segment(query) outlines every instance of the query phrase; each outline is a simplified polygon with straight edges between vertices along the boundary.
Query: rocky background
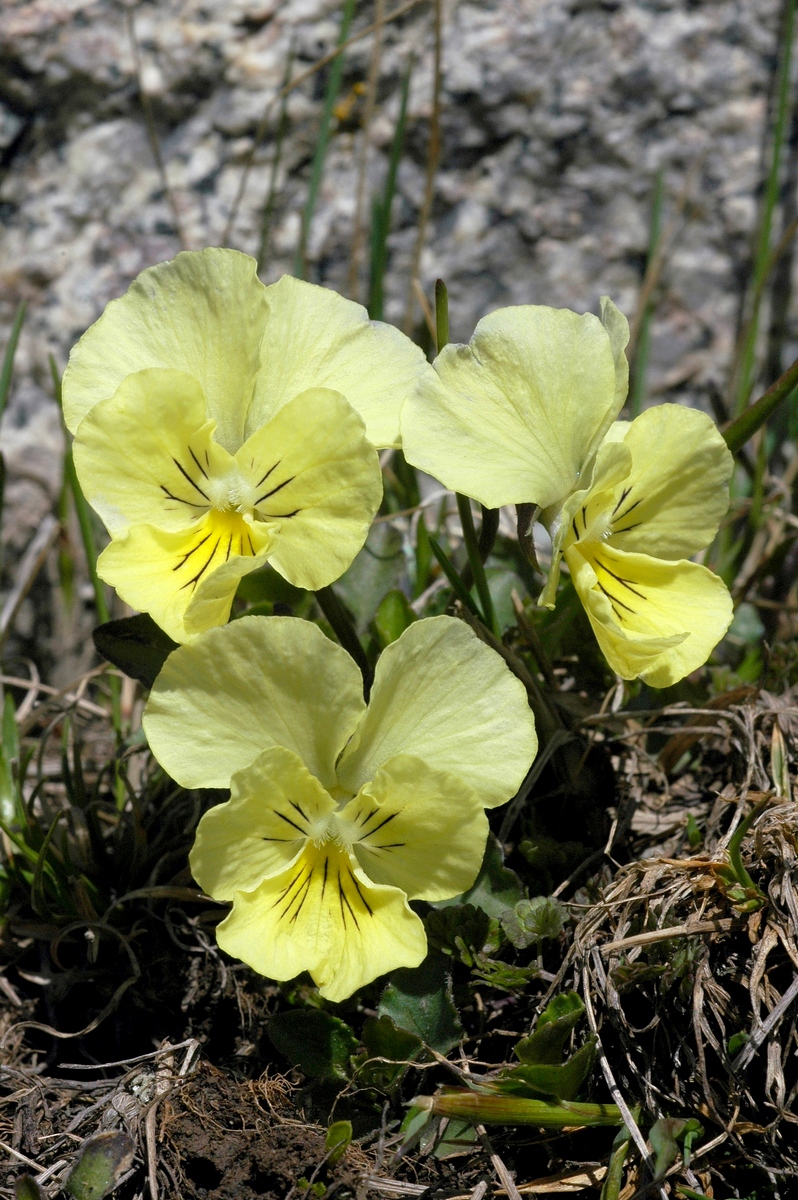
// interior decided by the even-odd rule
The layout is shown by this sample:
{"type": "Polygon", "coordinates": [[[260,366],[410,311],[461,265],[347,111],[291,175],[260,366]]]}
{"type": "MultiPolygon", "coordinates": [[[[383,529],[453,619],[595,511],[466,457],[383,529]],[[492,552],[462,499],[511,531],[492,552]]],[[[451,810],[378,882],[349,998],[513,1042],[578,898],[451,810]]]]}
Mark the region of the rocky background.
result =
{"type": "MultiPolygon", "coordinates": [[[[653,319],[649,395],[698,403],[726,384],[764,171],[763,133],[773,90],[782,4],[774,0],[443,0],[441,158],[418,276],[427,295],[437,275],[450,284],[452,338],[465,341],[481,315],[497,306],[533,302],[591,310],[605,291],[633,317],[645,265],[655,179],[662,170],[667,251],[653,319]]],[[[163,0],[125,5],[113,0],[1,0],[0,19],[0,345],[4,345],[18,300],[28,300],[28,315],[17,355],[14,387],[0,436],[9,474],[3,532],[7,573],[57,499],[61,483],[62,440],[47,362],[51,353],[62,370],[72,343],[141,269],[187,248],[221,243],[262,116],[282,84],[291,53],[295,76],[336,45],[342,0],[163,0]],[[150,110],[169,191],[157,163],[145,111],[150,110]]],[[[399,324],[422,320],[410,279],[426,174],[433,90],[434,6],[423,0],[386,26],[367,172],[367,197],[381,189],[397,115],[402,75],[413,56],[407,135],[393,211],[385,316],[399,324]]],[[[374,38],[367,35],[346,51],[339,109],[308,249],[308,277],[364,300],[363,271],[353,285],[350,270],[364,95],[374,38]]],[[[290,95],[264,281],[292,269],[326,78],[323,69],[290,95]]],[[[279,107],[273,104],[227,244],[257,254],[273,159],[279,107]]],[[[75,637],[33,594],[16,620],[20,644],[50,638],[56,675],[65,683],[82,658],[79,643],[59,656],[58,645],[75,637]]],[[[375,4],[360,0],[351,32],[364,30],[374,20],[375,4]]],[[[796,335],[787,275],[782,272],[780,305],[796,335]]]]}

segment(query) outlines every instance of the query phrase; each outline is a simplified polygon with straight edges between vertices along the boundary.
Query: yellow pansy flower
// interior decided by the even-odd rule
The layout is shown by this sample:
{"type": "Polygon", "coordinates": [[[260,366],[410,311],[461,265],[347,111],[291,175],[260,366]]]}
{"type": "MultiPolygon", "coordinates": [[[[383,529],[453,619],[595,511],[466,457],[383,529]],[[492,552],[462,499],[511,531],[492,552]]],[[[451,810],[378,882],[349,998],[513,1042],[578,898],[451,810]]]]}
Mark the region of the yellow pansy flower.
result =
{"type": "Polygon", "coordinates": [[[628,340],[628,322],[607,297],[601,300],[600,317],[541,306],[518,306],[501,309],[480,320],[469,345],[447,344],[433,363],[434,371],[420,376],[415,390],[400,414],[403,448],[408,461],[439,479],[448,488],[463,493],[492,508],[525,502],[546,509],[563,501],[579,484],[624,402],[628,386],[628,364],[623,350],[628,340]]]}
{"type": "Polygon", "coordinates": [[[239,578],[268,560],[291,584],[316,590],[342,575],[362,546],[381,497],[381,478],[375,446],[398,445],[400,405],[419,377],[431,371],[419,349],[390,325],[369,321],[364,309],[328,290],[288,277],[265,287],[257,277],[255,260],[230,249],[191,251],[141,273],[124,296],[112,302],[72,350],[62,385],[65,420],[74,435],[75,466],[86,497],[105,522],[113,540],[98,559],[98,573],[133,607],[148,612],[179,643],[227,619],[239,578]]]}
{"type": "Polygon", "coordinates": [[[705,567],[686,560],[711,542],[728,507],[728,485],[734,460],[711,419],[700,411],[669,404],[648,409],[632,422],[615,422],[599,452],[589,486],[571,495],[552,523],[554,562],[540,603],[554,607],[560,560],[564,557],[601,648],[611,667],[623,678],[641,677],[654,687],[668,687],[704,663],[731,623],[732,601],[724,582],[705,567]]]}
{"type": "Polygon", "coordinates": [[[563,555],[608,663],[624,678],[642,677],[654,686],[668,686],[702,664],[731,623],[731,601],[725,585],[707,569],[684,560],[710,543],[727,508],[732,458],[711,420],[699,412],[671,405],[650,409],[631,424],[615,421],[628,391],[627,321],[608,298],[601,299],[601,318],[543,307],[527,306],[500,309],[480,321],[469,345],[447,345],[434,362],[435,377],[424,376],[401,413],[405,457],[449,486],[494,508],[513,503],[539,506],[541,520],[554,536],[554,562],[540,603],[553,607],[563,555]]]}
{"type": "Polygon", "coordinates": [[[231,799],[203,816],[189,861],[196,881],[215,899],[233,901],[232,910],[217,929],[219,947],[271,978],[286,980],[307,969],[327,999],[341,1000],[375,977],[400,966],[417,966],[427,953],[424,927],[407,900],[440,900],[460,894],[472,884],[481,866],[488,828],[484,809],[506,802],[516,792],[537,751],[534,723],[523,688],[498,656],[453,617],[418,620],[380,656],[368,708],[363,700],[361,675],[351,658],[311,623],[291,618],[244,617],[225,627],[210,630],[172,653],[153,687],[143,722],[152,752],[174,779],[185,787],[231,787],[231,799]]]}

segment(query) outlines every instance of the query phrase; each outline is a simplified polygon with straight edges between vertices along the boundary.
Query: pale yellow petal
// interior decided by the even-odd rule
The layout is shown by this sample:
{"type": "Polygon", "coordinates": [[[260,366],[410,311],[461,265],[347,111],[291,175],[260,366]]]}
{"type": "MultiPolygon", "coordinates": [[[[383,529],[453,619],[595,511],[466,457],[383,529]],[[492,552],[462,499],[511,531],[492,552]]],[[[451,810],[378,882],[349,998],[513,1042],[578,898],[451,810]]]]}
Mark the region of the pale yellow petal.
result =
{"type": "Polygon", "coordinates": [[[365,710],[360,672],[349,655],[309,622],[289,617],[242,617],[228,626],[210,630],[171,654],[152,689],[142,724],[155,757],[178,783],[186,787],[227,787],[235,771],[248,767],[263,750],[280,745],[296,753],[311,773],[328,789],[336,786],[335,762],[365,710]]]}
{"type": "Polygon", "coordinates": [[[629,425],[623,442],[632,453],[632,466],[618,498],[612,517],[612,544],[620,549],[670,559],[688,557],[707,546],[714,537],[729,505],[728,485],[733,469],[733,458],[712,419],[701,411],[674,404],[663,404],[647,409],[629,425]]]}
{"type": "Polygon", "coordinates": [[[252,765],[234,774],[231,783],[232,795],[229,801],[211,808],[201,819],[189,860],[193,877],[207,894],[218,900],[232,900],[237,891],[253,891],[267,878],[283,871],[299,856],[308,840],[323,832],[336,806],[329,794],[309,772],[297,755],[280,747],[274,747],[260,754],[252,765]]]}
{"type": "Polygon", "coordinates": [[[367,713],[342,758],[337,772],[342,786],[355,793],[376,776],[378,769],[397,754],[410,754],[423,760],[429,767],[455,774],[475,789],[484,807],[493,807],[509,800],[516,793],[536,753],[537,743],[533,719],[524,688],[497,653],[481,642],[463,622],[443,616],[416,621],[393,643],[384,650],[379,660],[367,713]]]}
{"type": "Polygon", "coordinates": [[[267,288],[268,316],[255,397],[246,426],[250,435],[295,396],[312,388],[327,388],[342,393],[364,420],[370,441],[379,448],[399,445],[399,410],[418,380],[433,373],[421,350],[402,333],[390,325],[369,320],[365,308],[327,289],[286,276],[267,288]]]}
{"type": "Polygon", "coordinates": [[[294,586],[315,590],[327,586],[342,575],[362,547],[382,497],[382,479],[377,452],[365,434],[364,423],[343,395],[320,387],[299,394],[247,440],[235,460],[252,485],[257,514],[277,524],[278,532],[270,562],[294,586]]]}
{"type": "Polygon", "coordinates": [[[265,288],[258,278],[256,260],[231,249],[211,248],[179,254],[175,259],[142,271],[123,297],[111,302],[73,349],[63,378],[63,405],[67,426],[74,434],[84,416],[100,401],[111,397],[128,374],[155,367],[185,372],[195,378],[207,400],[207,416],[217,422],[217,440],[233,453],[241,443],[255,379],[260,365],[260,344],[268,313],[265,288]]]}
{"type": "Polygon", "coordinates": [[[724,582],[706,568],[687,561],[667,562],[644,555],[625,553],[607,544],[586,543],[574,547],[564,555],[603,652],[611,668],[623,678],[641,677],[653,687],[668,687],[702,665],[731,624],[732,601],[724,582]]]}
{"type": "Polygon", "coordinates": [[[278,876],[265,880],[253,893],[237,892],[232,912],[217,929],[218,946],[268,978],[288,980],[307,969],[324,997],[334,1002],[344,1000],[371,980],[396,968],[418,966],[426,955],[427,944],[422,921],[409,907],[403,893],[395,888],[372,884],[346,852],[328,842],[319,848],[309,844],[295,864],[278,876]]]}
{"type": "Polygon", "coordinates": [[[420,759],[401,754],[385,764],[336,819],[345,831],[344,837],[367,876],[375,882],[398,887],[411,899],[444,900],[465,892],[474,882],[481,866],[489,828],[485,812],[475,791],[459,777],[446,771],[433,770],[420,759]]]}
{"type": "Polygon", "coordinates": [[[539,605],[554,608],[559,580],[562,553],[575,542],[591,534],[599,540],[603,540],[610,514],[623,484],[630,472],[632,459],[630,450],[624,445],[607,438],[599,449],[589,478],[591,486],[575,492],[565,500],[549,527],[552,538],[552,561],[545,587],[539,598],[539,605]]]}
{"type": "Polygon", "coordinates": [[[608,335],[611,344],[616,374],[616,413],[624,405],[627,396],[629,381],[629,366],[625,351],[629,340],[629,328],[628,321],[608,296],[602,296],[600,300],[600,319],[608,335]]]}
{"type": "Polygon", "coordinates": [[[212,510],[187,530],[165,531],[150,525],[138,525],[111,541],[99,557],[96,568],[100,577],[115,588],[121,598],[134,609],[149,613],[160,627],[177,642],[183,642],[198,632],[227,620],[238,583],[243,575],[263,565],[270,555],[271,538],[268,525],[248,521],[235,512],[219,512],[212,510]]]}
{"type": "Polygon", "coordinates": [[[469,345],[447,345],[434,362],[437,379],[425,375],[401,414],[403,446],[407,460],[441,480],[446,486],[473,497],[490,507],[526,502],[546,508],[562,501],[576,486],[622,403],[617,378],[618,334],[614,324],[610,335],[597,317],[539,306],[521,306],[499,310],[480,321],[469,345]]]}
{"type": "Polygon", "coordinates": [[[73,445],[75,467],[85,496],[112,534],[119,534],[134,525],[153,524],[164,530],[185,529],[210,508],[208,477],[228,471],[233,461],[227,451],[213,441],[214,422],[207,420],[205,398],[196,379],[178,371],[152,369],[128,375],[111,398],[98,402],[81,423],[73,445]]]}

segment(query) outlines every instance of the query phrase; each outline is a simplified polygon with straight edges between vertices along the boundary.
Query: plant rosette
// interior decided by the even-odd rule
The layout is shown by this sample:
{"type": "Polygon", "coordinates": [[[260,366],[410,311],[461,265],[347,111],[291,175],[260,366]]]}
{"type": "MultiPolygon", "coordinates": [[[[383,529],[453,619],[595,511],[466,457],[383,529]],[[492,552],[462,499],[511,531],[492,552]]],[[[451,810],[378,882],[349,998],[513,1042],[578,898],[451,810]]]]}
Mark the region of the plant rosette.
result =
{"type": "Polygon", "coordinates": [[[97,572],[132,607],[147,612],[178,643],[227,620],[239,578],[268,561],[294,586],[315,590],[329,585],[346,570],[364,542],[383,493],[376,447],[399,445],[399,408],[419,377],[431,370],[420,350],[390,325],[369,321],[364,308],[326,289],[288,277],[266,287],[257,277],[255,259],[228,249],[191,251],[142,272],[124,296],[112,302],[72,350],[63,381],[64,417],[74,440],[75,467],[86,498],[105,523],[112,540],[98,559],[97,572]]]}
{"type": "Polygon", "coordinates": [[[418,966],[428,951],[423,923],[407,901],[447,899],[465,892],[479,873],[489,829],[484,810],[504,803],[516,793],[536,753],[537,739],[524,688],[501,659],[461,622],[444,616],[414,622],[380,657],[368,707],[363,700],[362,679],[352,659],[313,624],[292,618],[244,617],[174,650],[154,685],[142,723],[155,758],[184,787],[231,787],[231,800],[210,810],[201,820],[189,863],[197,883],[214,899],[232,902],[232,909],[216,930],[219,947],[269,978],[286,981],[307,969],[325,997],[336,1002],[393,968],[418,966]]]}
{"type": "Polygon", "coordinates": [[[728,507],[733,459],[712,420],[702,412],[667,404],[647,410],[632,423],[615,421],[628,390],[627,321],[607,297],[603,297],[600,318],[537,305],[499,309],[479,322],[469,345],[447,345],[433,362],[434,376],[423,376],[402,412],[402,435],[406,459],[451,487],[494,509],[510,504],[533,506],[553,538],[553,564],[539,602],[553,608],[563,557],[608,664],[624,679],[640,677],[654,687],[669,686],[704,663],[731,623],[732,602],[724,582],[705,567],[687,560],[711,542],[728,507]]]}

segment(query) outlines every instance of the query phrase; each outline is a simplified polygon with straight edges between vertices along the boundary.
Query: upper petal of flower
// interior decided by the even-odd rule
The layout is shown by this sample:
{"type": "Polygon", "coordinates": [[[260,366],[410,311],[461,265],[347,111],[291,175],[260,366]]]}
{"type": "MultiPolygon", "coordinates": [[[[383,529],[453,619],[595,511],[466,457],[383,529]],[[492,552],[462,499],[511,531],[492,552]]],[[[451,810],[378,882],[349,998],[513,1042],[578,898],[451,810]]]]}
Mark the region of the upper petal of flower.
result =
{"type": "Polygon", "coordinates": [[[399,887],[410,899],[441,900],[461,894],[472,885],[481,867],[489,827],[485,813],[475,790],[451,772],[430,769],[422,760],[406,754],[393,757],[343,810],[335,822],[367,876],[375,882],[399,887]]]}
{"type": "Polygon", "coordinates": [[[138,276],[124,296],[112,302],[71,351],[63,382],[63,406],[67,426],[74,434],[84,416],[100,401],[110,398],[127,375],[148,368],[156,367],[185,372],[195,378],[207,400],[207,416],[217,422],[217,440],[232,453],[240,446],[260,360],[260,344],[268,314],[266,289],[257,277],[255,259],[231,249],[212,248],[181,253],[173,260],[147,269],[138,276]]]}
{"type": "Polygon", "coordinates": [[[398,753],[416,756],[435,769],[451,772],[475,789],[485,808],[505,803],[517,791],[538,749],[534,721],[523,686],[510,672],[500,657],[459,620],[443,616],[417,621],[383,652],[378,663],[368,711],[337,766],[341,786],[354,793],[375,777],[379,769],[398,753]]]}
{"type": "Polygon", "coordinates": [[[522,306],[500,309],[479,322],[469,345],[447,345],[433,363],[438,377],[425,375],[402,411],[402,444],[409,461],[438,478],[447,486],[475,498],[491,508],[525,501],[546,508],[562,501],[577,485],[625,398],[625,319],[608,300],[600,318],[541,306],[522,306]]]}
{"type": "Polygon", "coordinates": [[[388,324],[369,320],[366,309],[328,289],[286,276],[266,288],[268,315],[254,400],[247,421],[247,434],[251,434],[296,395],[311,388],[324,387],[342,393],[364,420],[369,439],[377,448],[399,445],[399,410],[419,379],[434,374],[422,351],[403,334],[388,324]]]}
{"type": "Polygon", "coordinates": [[[614,671],[627,680],[639,676],[654,687],[668,687],[703,664],[728,628],[732,617],[732,601],[724,582],[705,567],[686,561],[667,562],[641,554],[625,553],[608,544],[581,542],[564,553],[578,592],[605,657],[614,671]]]}
{"type": "Polygon", "coordinates": [[[151,523],[165,530],[187,529],[211,507],[209,479],[225,475],[234,463],[229,453],[212,439],[215,423],[207,419],[205,395],[194,377],[174,370],[150,369],[127,375],[111,398],[99,401],[81,422],[73,447],[75,466],[84,494],[112,534],[119,534],[135,524],[151,523]]]}
{"type": "Polygon", "coordinates": [[[410,909],[402,890],[370,883],[347,851],[329,842],[317,846],[309,842],[295,863],[279,875],[267,879],[253,892],[237,892],[232,912],[217,928],[218,946],[269,978],[287,980],[308,969],[324,997],[332,1001],[341,1001],[372,979],[401,966],[415,967],[424,959],[427,947],[423,923],[410,909]]]}
{"type": "Polygon", "coordinates": [[[296,860],[309,840],[322,835],[336,806],[335,802],[295,754],[279,746],[263,752],[251,765],[233,776],[231,800],[210,809],[201,819],[190,855],[192,875],[206,893],[218,900],[232,900],[237,891],[253,891],[264,879],[282,872],[296,860]]]}
{"type": "Polygon", "coordinates": [[[295,396],[245,442],[235,457],[240,470],[252,490],[250,496],[257,516],[277,526],[278,531],[270,562],[294,586],[316,590],[333,582],[347,569],[363,545],[382,496],[382,479],[377,452],[366,436],[363,421],[343,396],[326,388],[315,388],[295,396]]]}
{"type": "Polygon", "coordinates": [[[361,675],[349,654],[326,638],[316,625],[293,618],[252,616],[209,631],[171,653],[152,690],[142,724],[156,758],[177,782],[186,787],[226,787],[235,772],[249,765],[265,749],[280,745],[296,753],[308,769],[328,790],[336,785],[335,762],[364,712],[361,675]]]}
{"type": "Polygon", "coordinates": [[[152,525],[138,525],[111,541],[97,560],[98,575],[117,590],[120,597],[133,608],[150,614],[159,626],[175,641],[182,642],[212,626],[226,622],[240,578],[266,562],[271,550],[271,527],[264,523],[254,523],[233,512],[220,513],[212,510],[188,530],[164,531],[152,525]]]}
{"type": "Polygon", "coordinates": [[[621,549],[668,559],[688,557],[707,546],[715,535],[729,504],[728,483],[733,470],[733,458],[713,421],[706,413],[675,404],[663,404],[647,409],[629,425],[622,442],[631,451],[632,464],[613,512],[610,530],[612,544],[621,549]]]}

